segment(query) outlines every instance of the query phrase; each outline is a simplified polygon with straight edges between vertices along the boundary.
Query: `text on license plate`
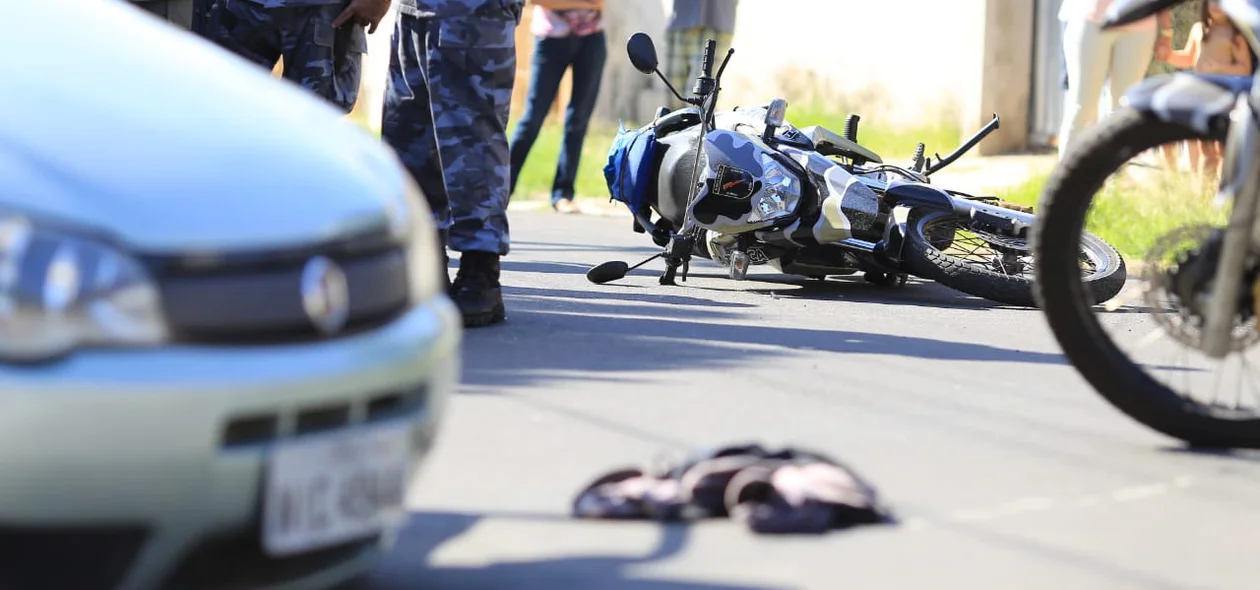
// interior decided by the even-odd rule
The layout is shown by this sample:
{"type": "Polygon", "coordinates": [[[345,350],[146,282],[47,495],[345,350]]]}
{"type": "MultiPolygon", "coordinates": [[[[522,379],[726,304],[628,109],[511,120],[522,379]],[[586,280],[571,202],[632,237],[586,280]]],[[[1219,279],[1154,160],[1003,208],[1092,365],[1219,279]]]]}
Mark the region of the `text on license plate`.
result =
{"type": "Polygon", "coordinates": [[[278,557],[307,552],[379,534],[390,520],[402,517],[411,456],[408,428],[404,425],[393,425],[283,443],[274,448],[268,460],[263,513],[263,547],[270,556],[278,557]]]}

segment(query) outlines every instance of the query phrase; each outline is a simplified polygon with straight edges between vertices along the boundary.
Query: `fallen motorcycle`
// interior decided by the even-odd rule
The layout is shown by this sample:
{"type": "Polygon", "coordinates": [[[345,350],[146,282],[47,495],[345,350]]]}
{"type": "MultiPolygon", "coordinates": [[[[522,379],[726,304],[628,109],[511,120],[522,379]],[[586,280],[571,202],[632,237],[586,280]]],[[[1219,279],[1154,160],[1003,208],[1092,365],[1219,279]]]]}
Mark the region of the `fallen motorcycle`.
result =
{"type": "MultiPolygon", "coordinates": [[[[1039,208],[1043,214],[1034,236],[1039,300],[1053,333],[1074,366],[1101,395],[1122,412],[1152,429],[1193,444],[1214,447],[1260,448],[1260,383],[1251,367],[1260,367],[1253,355],[1260,341],[1260,98],[1251,76],[1228,76],[1183,72],[1147,79],[1126,92],[1125,105],[1072,144],[1045,186],[1039,208]],[[1146,226],[1153,236],[1143,250],[1143,271],[1133,287],[1113,301],[1091,296],[1080,281],[1080,263],[1070,255],[1110,188],[1140,178],[1142,209],[1124,209],[1126,232],[1146,226]],[[1187,143],[1196,145],[1224,143],[1223,167],[1219,181],[1201,170],[1186,172],[1156,185],[1155,165],[1134,159],[1187,143]],[[1161,191],[1169,193],[1166,227],[1156,223],[1161,191]],[[1198,219],[1190,207],[1197,204],[1204,211],[1198,219]]],[[[1255,53],[1260,53],[1260,17],[1254,0],[1221,0],[1219,7],[1255,53]]],[[[1104,28],[1125,26],[1188,0],[1121,0],[1112,5],[1104,28]]],[[[1148,159],[1158,164],[1163,158],[1155,154],[1148,159]]]]}
{"type": "MultiPolygon", "coordinates": [[[[598,285],[623,278],[628,272],[660,257],[667,265],[659,283],[674,286],[679,270],[685,282],[692,256],[707,257],[726,269],[731,279],[744,280],[751,265],[769,265],[786,274],[816,278],[863,273],[868,282],[902,285],[910,274],[972,295],[1011,305],[1034,306],[1029,229],[1036,219],[1030,212],[1003,204],[993,197],[978,197],[931,186],[929,177],[954,162],[999,127],[998,116],[951,154],[932,163],[921,143],[909,168],[889,164],[857,142],[859,117],[850,115],[843,135],[819,126],[798,129],[786,121],[786,100],[776,99],[767,106],[716,113],[722,74],[735,50],[729,50],[716,75],[712,74],[715,42],[708,42],[691,98],[683,98],[659,72],[654,42],[644,33],[635,33],[626,45],[630,59],[639,72],[658,75],[678,98],[692,106],[671,112],[662,107],[652,123],[637,129],[622,129],[613,143],[605,173],[612,198],[627,205],[634,217],[634,230],[648,234],[664,251],[634,266],[615,260],[592,268],[586,277],[598,285]]],[[[1103,261],[1083,280],[1101,298],[1109,298],[1122,288],[1127,273],[1118,252],[1100,239],[1082,242],[1080,257],[1103,261]]]]}

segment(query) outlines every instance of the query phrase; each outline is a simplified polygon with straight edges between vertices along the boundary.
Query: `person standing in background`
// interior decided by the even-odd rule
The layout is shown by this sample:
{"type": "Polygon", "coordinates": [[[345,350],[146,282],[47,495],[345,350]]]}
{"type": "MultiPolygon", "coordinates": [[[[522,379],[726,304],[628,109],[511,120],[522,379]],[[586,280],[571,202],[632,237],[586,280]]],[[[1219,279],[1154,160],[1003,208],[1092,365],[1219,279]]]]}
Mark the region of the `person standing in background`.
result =
{"type": "Polygon", "coordinates": [[[1065,154],[1076,134],[1097,121],[1104,83],[1110,80],[1111,107],[1117,108],[1126,90],[1142,80],[1154,57],[1163,60],[1171,50],[1171,15],[1166,12],[1117,29],[1105,31],[1100,27],[1113,0],[1064,0],[1058,16],[1064,25],[1063,46],[1068,84],[1058,145],[1060,155],[1065,154]]]}
{"type": "Polygon", "coordinates": [[[440,248],[445,257],[447,247],[461,253],[457,276],[451,284],[444,260],[440,271],[467,327],[484,326],[506,320],[500,282],[500,257],[508,253],[510,240],[507,214],[510,180],[509,148],[506,131],[516,70],[515,30],[521,18],[524,0],[400,0],[383,108],[382,138],[392,147],[423,192],[439,228],[440,248]]]}
{"type": "MultiPolygon", "coordinates": [[[[665,68],[665,76],[676,89],[685,96],[690,95],[692,82],[701,72],[704,46],[708,39],[716,40],[714,74],[731,46],[736,20],[738,0],[674,0],[672,13],[667,28],[667,46],[665,68]]],[[[688,106],[674,98],[670,99],[674,109],[688,106]]]]}
{"type": "Polygon", "coordinates": [[[555,100],[566,71],[572,71],[572,92],[565,114],[563,140],[553,182],[551,198],[552,208],[561,213],[579,212],[574,202],[575,183],[589,122],[597,100],[607,56],[606,42],[602,21],[604,0],[530,0],[534,7],[532,30],[536,38],[531,67],[531,78],[524,112],[513,134],[510,148],[511,166],[510,190],[514,192],[519,174],[542,127],[548,111],[555,100]]]}
{"type": "MultiPolygon", "coordinates": [[[[1218,0],[1204,0],[1201,5],[1200,19],[1193,26],[1183,50],[1173,50],[1167,58],[1166,63],[1175,68],[1190,69],[1197,73],[1250,77],[1254,72],[1256,60],[1243,33],[1235,27],[1221,8],[1218,0]]],[[[1218,179],[1223,153],[1220,142],[1202,140],[1189,143],[1191,163],[1197,173],[1207,172],[1214,181],[1218,179]]]]}
{"type": "MultiPolygon", "coordinates": [[[[1191,30],[1198,21],[1204,0],[1192,0],[1169,9],[1169,19],[1172,24],[1168,27],[1162,27],[1164,31],[1171,29],[1170,49],[1166,59],[1171,59],[1175,51],[1171,48],[1187,42],[1191,30]]],[[[1159,147],[1159,151],[1165,165],[1170,170],[1177,170],[1181,165],[1182,147],[1189,147],[1190,141],[1180,143],[1167,143],[1159,147]]],[[[1150,65],[1146,74],[1147,78],[1174,73],[1189,68],[1175,67],[1165,61],[1161,61],[1158,56],[1150,65]]]]}

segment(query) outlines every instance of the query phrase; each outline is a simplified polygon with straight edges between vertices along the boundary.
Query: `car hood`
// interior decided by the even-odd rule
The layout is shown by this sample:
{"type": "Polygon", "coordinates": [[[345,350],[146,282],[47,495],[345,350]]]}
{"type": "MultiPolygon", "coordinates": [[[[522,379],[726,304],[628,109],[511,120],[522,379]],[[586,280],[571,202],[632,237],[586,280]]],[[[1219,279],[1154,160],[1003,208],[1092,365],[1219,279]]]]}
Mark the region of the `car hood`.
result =
{"type": "Polygon", "coordinates": [[[402,215],[414,204],[404,202],[412,185],[393,153],[374,137],[342,118],[340,112],[293,84],[273,78],[265,70],[117,0],[42,0],[14,4],[0,29],[0,52],[14,59],[0,60],[0,77],[7,89],[0,93],[0,203],[36,216],[53,217],[106,233],[142,252],[233,251],[311,244],[384,226],[392,215],[402,215]],[[52,27],[30,26],[43,21],[52,27]]]}

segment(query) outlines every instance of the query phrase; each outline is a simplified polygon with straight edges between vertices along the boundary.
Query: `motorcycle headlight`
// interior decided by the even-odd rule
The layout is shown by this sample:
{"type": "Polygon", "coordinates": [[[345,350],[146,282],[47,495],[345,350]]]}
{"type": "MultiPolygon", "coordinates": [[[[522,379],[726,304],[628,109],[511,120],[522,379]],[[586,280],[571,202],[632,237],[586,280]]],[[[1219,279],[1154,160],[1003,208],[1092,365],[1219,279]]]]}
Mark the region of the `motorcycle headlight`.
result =
{"type": "Polygon", "coordinates": [[[83,346],[135,346],[159,344],[168,338],[168,328],[162,310],[160,293],[141,264],[131,256],[104,242],[70,232],[41,226],[22,216],[0,213],[0,362],[30,363],[54,359],[83,346]]]}
{"type": "Polygon", "coordinates": [[[442,292],[444,286],[439,274],[447,271],[441,267],[442,262],[436,230],[423,196],[413,182],[408,182],[409,189],[404,199],[398,201],[398,208],[392,212],[396,221],[390,227],[406,242],[407,270],[412,303],[420,303],[428,300],[442,292]]]}
{"type": "Polygon", "coordinates": [[[802,193],[802,189],[799,179],[789,170],[767,153],[763,153],[760,158],[763,170],[762,181],[762,189],[755,197],[751,221],[770,221],[791,216],[795,211],[802,193]]]}

